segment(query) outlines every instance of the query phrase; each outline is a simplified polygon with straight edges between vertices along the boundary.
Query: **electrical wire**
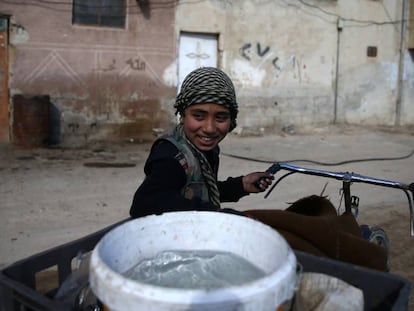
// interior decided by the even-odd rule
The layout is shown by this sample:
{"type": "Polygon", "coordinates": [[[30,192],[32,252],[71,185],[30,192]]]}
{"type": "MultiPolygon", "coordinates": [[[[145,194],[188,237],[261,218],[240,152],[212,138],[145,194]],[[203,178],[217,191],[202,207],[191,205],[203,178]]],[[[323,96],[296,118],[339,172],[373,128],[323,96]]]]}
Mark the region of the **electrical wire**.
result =
{"type": "MultiPolygon", "coordinates": [[[[404,21],[410,21],[408,20],[394,20],[384,21],[380,22],[372,20],[363,20],[351,18],[346,18],[339,15],[335,13],[328,11],[324,9],[319,6],[312,4],[309,3],[304,0],[298,0],[298,3],[299,2],[305,6],[315,9],[321,12],[326,15],[336,17],[336,18],[346,22],[352,22],[360,25],[347,25],[347,27],[359,27],[376,26],[391,25],[400,24],[404,21]]],[[[388,12],[386,12],[387,16],[389,16],[388,12]]],[[[384,9],[384,5],[382,4],[382,5],[384,9]]]]}
{"type": "MultiPolygon", "coordinates": [[[[60,12],[72,12],[72,8],[74,4],[73,1],[45,0],[0,0],[0,3],[15,5],[26,6],[30,5],[60,12]]],[[[347,25],[347,27],[361,27],[391,25],[400,24],[403,20],[393,20],[380,22],[371,20],[363,20],[350,18],[346,18],[325,9],[320,6],[309,3],[304,0],[297,0],[297,2],[305,6],[320,12],[327,16],[338,18],[346,22],[356,23],[358,25],[347,25]]],[[[146,0],[149,2],[145,2],[151,10],[165,8],[172,8],[181,5],[194,4],[208,1],[210,0],[178,0],[162,1],[146,0]]],[[[106,8],[104,9],[113,8],[117,8],[121,7],[127,9],[131,9],[139,6],[138,1],[132,1],[124,0],[127,2],[123,5],[119,6],[115,4],[103,5],[96,5],[77,3],[76,6],[95,9],[106,8]]],[[[287,6],[293,6],[302,9],[294,4],[288,3],[284,0],[278,0],[287,6]]],[[[308,12],[304,13],[323,19],[322,17],[308,12]]],[[[232,5],[231,1],[227,0],[226,4],[232,5]]],[[[334,23],[334,21],[324,20],[330,23],[334,23]]],[[[138,11],[133,13],[138,13],[138,11]]]]}
{"type": "MultiPolygon", "coordinates": [[[[64,1],[42,0],[23,0],[19,1],[13,0],[0,0],[0,4],[3,3],[11,5],[22,6],[32,6],[50,10],[58,12],[72,12],[72,9],[75,3],[71,1],[64,1]]],[[[129,14],[131,13],[130,10],[139,7],[138,3],[132,1],[133,5],[128,5],[127,3],[119,5],[114,4],[104,5],[97,5],[81,3],[76,3],[76,7],[80,8],[100,10],[101,9],[128,9],[129,14]]],[[[150,10],[173,8],[178,2],[178,0],[172,0],[170,1],[154,1],[148,2],[148,6],[152,9],[150,10]]],[[[208,1],[206,0],[196,0],[199,1],[208,1]]],[[[139,12],[133,12],[134,14],[139,12]]],[[[127,2],[128,0],[124,1],[127,2]]]]}
{"type": "Polygon", "coordinates": [[[248,157],[227,153],[221,151],[221,155],[222,155],[238,159],[251,161],[254,162],[266,163],[270,164],[277,163],[308,163],[315,164],[323,166],[337,166],[346,164],[364,162],[387,161],[401,160],[409,158],[414,155],[414,149],[408,154],[403,156],[395,157],[368,158],[354,159],[342,161],[334,162],[324,162],[316,161],[308,159],[302,159],[284,160],[280,161],[276,160],[266,160],[248,157]]]}

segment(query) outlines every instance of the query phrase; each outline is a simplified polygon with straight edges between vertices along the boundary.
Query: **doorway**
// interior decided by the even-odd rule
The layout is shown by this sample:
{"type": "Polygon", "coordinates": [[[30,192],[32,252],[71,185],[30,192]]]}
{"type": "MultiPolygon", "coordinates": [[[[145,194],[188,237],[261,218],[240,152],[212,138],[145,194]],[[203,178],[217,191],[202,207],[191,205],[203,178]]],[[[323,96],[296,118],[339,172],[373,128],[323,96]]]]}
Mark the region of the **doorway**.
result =
{"type": "Polygon", "coordinates": [[[191,72],[191,71],[200,67],[217,67],[218,40],[218,36],[214,34],[190,33],[184,32],[180,34],[179,43],[178,72],[178,83],[177,92],[178,92],[183,81],[187,74],[191,72]]]}

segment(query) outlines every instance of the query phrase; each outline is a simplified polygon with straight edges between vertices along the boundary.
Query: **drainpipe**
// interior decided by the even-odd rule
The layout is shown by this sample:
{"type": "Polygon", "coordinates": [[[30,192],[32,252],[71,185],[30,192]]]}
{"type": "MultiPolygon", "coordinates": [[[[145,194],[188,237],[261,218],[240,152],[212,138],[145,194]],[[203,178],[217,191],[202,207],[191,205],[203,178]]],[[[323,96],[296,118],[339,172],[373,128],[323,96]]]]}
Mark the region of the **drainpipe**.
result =
{"type": "Polygon", "coordinates": [[[340,35],[343,28],[343,21],[341,17],[339,17],[337,23],[337,41],[336,62],[335,78],[334,93],[334,111],[333,124],[336,124],[337,120],[337,115],[338,95],[338,90],[339,70],[339,66],[340,46],[340,35]]]}
{"type": "Polygon", "coordinates": [[[401,106],[403,87],[404,65],[405,43],[406,28],[407,16],[407,0],[403,0],[402,7],[402,16],[401,27],[400,50],[399,62],[398,73],[398,82],[397,91],[396,108],[395,125],[399,127],[401,120],[401,106]]]}

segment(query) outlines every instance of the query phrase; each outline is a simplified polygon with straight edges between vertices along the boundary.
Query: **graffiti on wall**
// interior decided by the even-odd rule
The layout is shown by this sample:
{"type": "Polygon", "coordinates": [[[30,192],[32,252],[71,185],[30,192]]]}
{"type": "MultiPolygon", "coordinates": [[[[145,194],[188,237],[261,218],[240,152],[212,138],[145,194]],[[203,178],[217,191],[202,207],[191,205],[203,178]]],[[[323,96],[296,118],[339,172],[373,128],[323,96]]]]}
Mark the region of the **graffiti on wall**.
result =
{"type": "Polygon", "coordinates": [[[259,58],[259,62],[255,68],[260,69],[269,64],[274,71],[276,78],[280,77],[285,71],[289,69],[293,70],[294,78],[300,78],[300,70],[299,61],[295,54],[290,54],[285,60],[271,50],[270,46],[266,45],[262,45],[259,41],[256,44],[246,43],[241,46],[239,50],[240,55],[249,62],[253,62],[253,58],[259,58]]]}
{"type": "MultiPolygon", "coordinates": [[[[127,64],[130,70],[134,70],[141,71],[145,70],[146,65],[145,61],[143,61],[139,58],[130,58],[123,63],[127,64]]],[[[93,71],[104,72],[113,71],[117,69],[116,63],[116,59],[112,59],[112,60],[109,64],[105,66],[100,66],[99,64],[98,68],[94,68],[93,71]]]]}

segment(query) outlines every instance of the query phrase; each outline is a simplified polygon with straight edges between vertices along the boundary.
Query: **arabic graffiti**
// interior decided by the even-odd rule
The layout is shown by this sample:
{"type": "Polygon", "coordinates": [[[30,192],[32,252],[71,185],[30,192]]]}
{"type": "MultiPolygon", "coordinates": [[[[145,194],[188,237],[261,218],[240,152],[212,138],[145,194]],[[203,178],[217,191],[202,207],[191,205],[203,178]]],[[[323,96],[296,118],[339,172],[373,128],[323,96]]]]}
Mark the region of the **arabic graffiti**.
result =
{"type": "MultiPolygon", "coordinates": [[[[250,43],[245,43],[240,49],[239,51],[241,56],[250,62],[251,58],[250,56],[253,52],[252,51],[252,44],[250,43]]],[[[271,47],[267,46],[263,48],[260,43],[256,43],[256,47],[257,55],[262,58],[266,56],[269,52],[271,47]]],[[[280,71],[281,68],[278,66],[277,62],[279,59],[278,57],[274,57],[271,61],[272,65],[274,66],[276,70],[280,71]]],[[[265,58],[268,58],[272,53],[271,53],[265,58]]]]}
{"type": "Polygon", "coordinates": [[[126,61],[126,64],[130,65],[130,68],[133,70],[145,70],[146,63],[142,61],[138,58],[135,59],[131,58],[126,61]]]}
{"type": "Polygon", "coordinates": [[[291,54],[285,61],[281,61],[281,58],[271,51],[270,46],[262,44],[258,42],[255,46],[251,43],[246,43],[241,46],[239,50],[240,55],[246,60],[251,61],[255,54],[261,59],[256,68],[260,68],[267,62],[271,63],[275,71],[275,76],[279,77],[282,72],[286,69],[291,67],[294,71],[300,70],[294,68],[299,66],[299,60],[297,59],[295,54],[291,54]]]}
{"type": "Polygon", "coordinates": [[[98,69],[94,69],[94,71],[99,71],[104,72],[111,71],[116,69],[116,60],[114,59],[112,59],[112,61],[109,65],[105,67],[100,67],[100,65],[98,69]]]}
{"type": "MultiPolygon", "coordinates": [[[[125,64],[129,65],[130,70],[144,71],[146,67],[146,63],[139,58],[130,58],[125,61],[125,64]]],[[[102,67],[104,66],[99,65],[98,68],[92,69],[95,71],[104,72],[113,71],[117,69],[116,63],[116,59],[112,59],[111,63],[106,66],[102,67]]]]}

